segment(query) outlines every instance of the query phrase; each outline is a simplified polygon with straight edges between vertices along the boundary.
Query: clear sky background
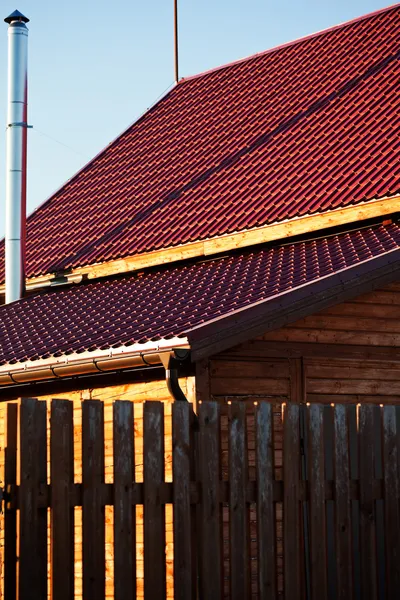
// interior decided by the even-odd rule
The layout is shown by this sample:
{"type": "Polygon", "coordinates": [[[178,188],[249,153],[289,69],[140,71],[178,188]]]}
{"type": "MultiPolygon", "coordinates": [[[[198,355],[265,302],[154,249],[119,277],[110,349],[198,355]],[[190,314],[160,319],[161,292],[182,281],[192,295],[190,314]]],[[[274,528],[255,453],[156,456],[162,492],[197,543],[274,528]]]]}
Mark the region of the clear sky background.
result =
{"type": "MultiPolygon", "coordinates": [[[[158,99],[173,83],[173,0],[70,0],[63,2],[44,0],[6,0],[1,3],[2,19],[17,8],[29,18],[29,123],[34,127],[29,131],[28,148],[28,214],[32,211],[158,99]]],[[[390,5],[390,0],[179,0],[180,75],[184,77],[255,53],[390,5]]],[[[0,129],[0,236],[4,235],[5,171],[5,138],[7,79],[7,25],[0,26],[0,120],[5,124],[0,129]]]]}

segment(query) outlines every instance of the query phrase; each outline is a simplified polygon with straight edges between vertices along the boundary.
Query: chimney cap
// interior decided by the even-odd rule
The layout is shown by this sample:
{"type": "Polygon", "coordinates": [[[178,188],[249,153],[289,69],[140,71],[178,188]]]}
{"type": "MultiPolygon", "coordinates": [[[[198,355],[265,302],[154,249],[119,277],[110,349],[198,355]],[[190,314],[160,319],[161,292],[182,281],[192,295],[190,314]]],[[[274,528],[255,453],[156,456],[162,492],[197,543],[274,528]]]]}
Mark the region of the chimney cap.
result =
{"type": "Polygon", "coordinates": [[[25,23],[29,22],[29,19],[23,15],[20,11],[16,10],[14,12],[10,14],[7,18],[4,19],[5,22],[11,24],[11,22],[16,21],[24,22],[25,23]]]}

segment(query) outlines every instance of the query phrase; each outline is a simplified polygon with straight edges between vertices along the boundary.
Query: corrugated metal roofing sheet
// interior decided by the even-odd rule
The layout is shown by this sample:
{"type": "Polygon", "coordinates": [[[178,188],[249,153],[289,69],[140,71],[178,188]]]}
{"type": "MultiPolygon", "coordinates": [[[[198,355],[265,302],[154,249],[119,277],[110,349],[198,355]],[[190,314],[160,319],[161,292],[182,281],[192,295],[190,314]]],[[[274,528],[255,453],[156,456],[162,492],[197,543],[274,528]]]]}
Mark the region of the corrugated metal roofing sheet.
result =
{"type": "Polygon", "coordinates": [[[347,206],[400,191],[400,97],[398,92],[400,77],[400,5],[270,51],[181,82],[29,218],[27,252],[28,276],[58,271],[234,232],[304,215],[347,206]]]}
{"type": "Polygon", "coordinates": [[[84,284],[54,290],[29,297],[0,308],[0,364],[22,362],[108,348],[182,336],[191,328],[259,301],[268,299],[368,259],[400,247],[400,225],[393,224],[371,227],[325,238],[245,252],[217,259],[84,284]]]}

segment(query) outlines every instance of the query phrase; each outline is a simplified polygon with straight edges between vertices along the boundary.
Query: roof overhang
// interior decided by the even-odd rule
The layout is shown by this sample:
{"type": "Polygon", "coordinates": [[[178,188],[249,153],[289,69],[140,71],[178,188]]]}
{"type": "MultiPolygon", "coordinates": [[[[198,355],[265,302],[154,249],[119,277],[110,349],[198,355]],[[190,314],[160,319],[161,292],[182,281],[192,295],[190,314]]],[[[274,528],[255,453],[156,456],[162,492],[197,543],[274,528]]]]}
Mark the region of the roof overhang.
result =
{"type": "Polygon", "coordinates": [[[216,354],[267,332],[281,327],[331,306],[373,290],[383,285],[400,280],[400,249],[397,248],[326,276],[234,311],[182,332],[182,336],[126,346],[77,353],[12,364],[8,363],[0,367],[0,388],[36,382],[83,376],[99,373],[121,371],[141,367],[163,365],[166,353],[190,350],[193,362],[216,354]]]}
{"type": "Polygon", "coordinates": [[[371,291],[380,286],[400,280],[400,249],[395,249],[382,255],[364,261],[355,266],[345,268],[337,272],[281,294],[253,304],[207,322],[185,332],[191,348],[192,361],[197,361],[218,353],[270,331],[277,329],[331,306],[371,291]]]}

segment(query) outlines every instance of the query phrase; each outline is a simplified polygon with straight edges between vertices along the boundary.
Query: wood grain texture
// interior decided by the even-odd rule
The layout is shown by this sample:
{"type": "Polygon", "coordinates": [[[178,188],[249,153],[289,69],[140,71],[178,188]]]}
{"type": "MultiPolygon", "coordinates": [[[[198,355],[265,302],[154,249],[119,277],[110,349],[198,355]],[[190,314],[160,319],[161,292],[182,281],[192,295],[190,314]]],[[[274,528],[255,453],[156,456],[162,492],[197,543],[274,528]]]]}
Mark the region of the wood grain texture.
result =
{"type": "Polygon", "coordinates": [[[300,358],[289,359],[290,379],[290,401],[293,402],[300,403],[304,402],[305,398],[305,393],[306,381],[304,377],[304,371],[303,360],[300,358]]]}
{"type": "Polygon", "coordinates": [[[275,510],[273,499],[274,462],[273,456],[274,452],[273,445],[273,417],[271,404],[263,402],[256,408],[256,446],[257,468],[257,509],[258,561],[258,590],[260,600],[269,600],[275,598],[277,593],[276,544],[276,533],[275,510]]]}
{"type": "Polygon", "coordinates": [[[62,400],[53,400],[51,407],[50,455],[51,459],[50,467],[51,489],[51,561],[52,573],[51,577],[52,597],[58,600],[74,600],[74,510],[70,502],[70,498],[74,484],[73,424],[73,406],[71,402],[62,400]]]}
{"type": "Polygon", "coordinates": [[[20,540],[19,581],[19,600],[27,600],[33,598],[40,600],[47,600],[47,509],[39,509],[39,486],[47,483],[46,442],[46,405],[33,399],[24,399],[21,404],[20,413],[20,441],[21,447],[20,470],[20,540]]]}
{"type": "Polygon", "coordinates": [[[229,492],[230,556],[231,596],[232,600],[246,600],[249,596],[250,591],[249,580],[249,533],[248,510],[246,499],[247,475],[247,447],[246,424],[246,407],[244,403],[234,402],[231,406],[229,442],[229,477],[230,481],[229,492]]]}
{"type": "Polygon", "coordinates": [[[202,489],[201,520],[201,540],[202,554],[200,568],[200,582],[203,598],[220,599],[222,591],[221,537],[221,508],[219,500],[220,463],[219,408],[217,404],[204,402],[199,406],[199,472],[202,489]]]}
{"type": "Polygon", "coordinates": [[[114,462],[113,476],[114,482],[114,538],[117,542],[114,548],[114,600],[127,600],[136,597],[136,511],[132,505],[133,501],[132,484],[135,480],[134,457],[134,417],[133,404],[128,401],[116,401],[113,406],[113,440],[114,462]]]}
{"type": "Polygon", "coordinates": [[[388,600],[394,600],[398,598],[400,586],[400,571],[399,567],[400,555],[400,541],[399,537],[400,525],[399,503],[398,458],[397,437],[396,410],[394,406],[384,406],[382,418],[383,434],[383,467],[385,503],[385,530],[386,552],[386,574],[387,596],[388,600]]]}
{"type": "MultiPolygon", "coordinates": [[[[4,512],[4,600],[15,600],[17,597],[17,515],[15,510],[13,510],[6,504],[4,512]]],[[[12,487],[16,485],[17,481],[17,468],[18,410],[19,408],[17,404],[8,404],[6,414],[6,437],[4,469],[5,490],[10,492],[12,487]]]]}
{"type": "Polygon", "coordinates": [[[211,400],[210,377],[210,363],[208,359],[203,359],[205,360],[197,361],[195,366],[196,370],[195,381],[196,379],[196,411],[199,402],[203,402],[211,400]]]}
{"type": "Polygon", "coordinates": [[[164,415],[163,404],[158,401],[145,404],[143,413],[144,423],[144,589],[145,597],[157,600],[164,600],[166,593],[166,566],[165,543],[165,505],[161,504],[160,491],[160,486],[164,479],[164,415]]]}
{"type": "Polygon", "coordinates": [[[376,600],[377,596],[376,551],[376,518],[372,479],[375,468],[374,461],[374,448],[373,407],[370,405],[361,405],[359,409],[359,467],[360,489],[360,540],[361,562],[361,587],[363,600],[376,600]]]}
{"type": "Polygon", "coordinates": [[[172,413],[173,421],[173,479],[174,483],[173,494],[174,510],[173,514],[174,548],[174,599],[179,600],[188,600],[195,597],[192,578],[193,574],[195,557],[193,553],[192,540],[192,512],[190,500],[190,483],[192,479],[192,453],[190,429],[192,407],[186,402],[175,402],[172,413]]]}
{"type": "Polygon", "coordinates": [[[338,600],[347,600],[352,597],[352,547],[350,513],[350,479],[349,456],[349,444],[347,414],[346,407],[342,405],[336,405],[334,408],[334,465],[335,487],[335,523],[336,557],[337,580],[338,600]]]}
{"type": "Polygon", "coordinates": [[[284,558],[284,592],[286,600],[300,600],[301,594],[300,565],[300,508],[298,488],[299,486],[300,464],[299,412],[299,405],[288,403],[285,408],[284,415],[284,457],[283,462],[284,496],[283,509],[284,519],[283,536],[284,558]]]}
{"type": "Polygon", "coordinates": [[[289,383],[288,379],[251,378],[251,377],[239,379],[223,378],[217,378],[215,377],[211,379],[211,394],[214,396],[240,396],[252,394],[255,395],[283,395],[287,396],[289,393],[289,383]]]}
{"type": "Polygon", "coordinates": [[[105,596],[105,511],[102,499],[102,489],[104,482],[104,406],[100,401],[88,400],[82,403],[82,496],[82,537],[83,567],[83,600],[103,600],[105,596]]]}
{"type": "Polygon", "coordinates": [[[310,550],[311,566],[311,592],[313,600],[327,600],[328,596],[326,567],[326,525],[325,502],[325,487],[323,429],[323,409],[321,405],[314,404],[309,407],[308,413],[309,439],[309,461],[310,509],[310,527],[311,533],[310,538],[311,546],[310,550]]]}

